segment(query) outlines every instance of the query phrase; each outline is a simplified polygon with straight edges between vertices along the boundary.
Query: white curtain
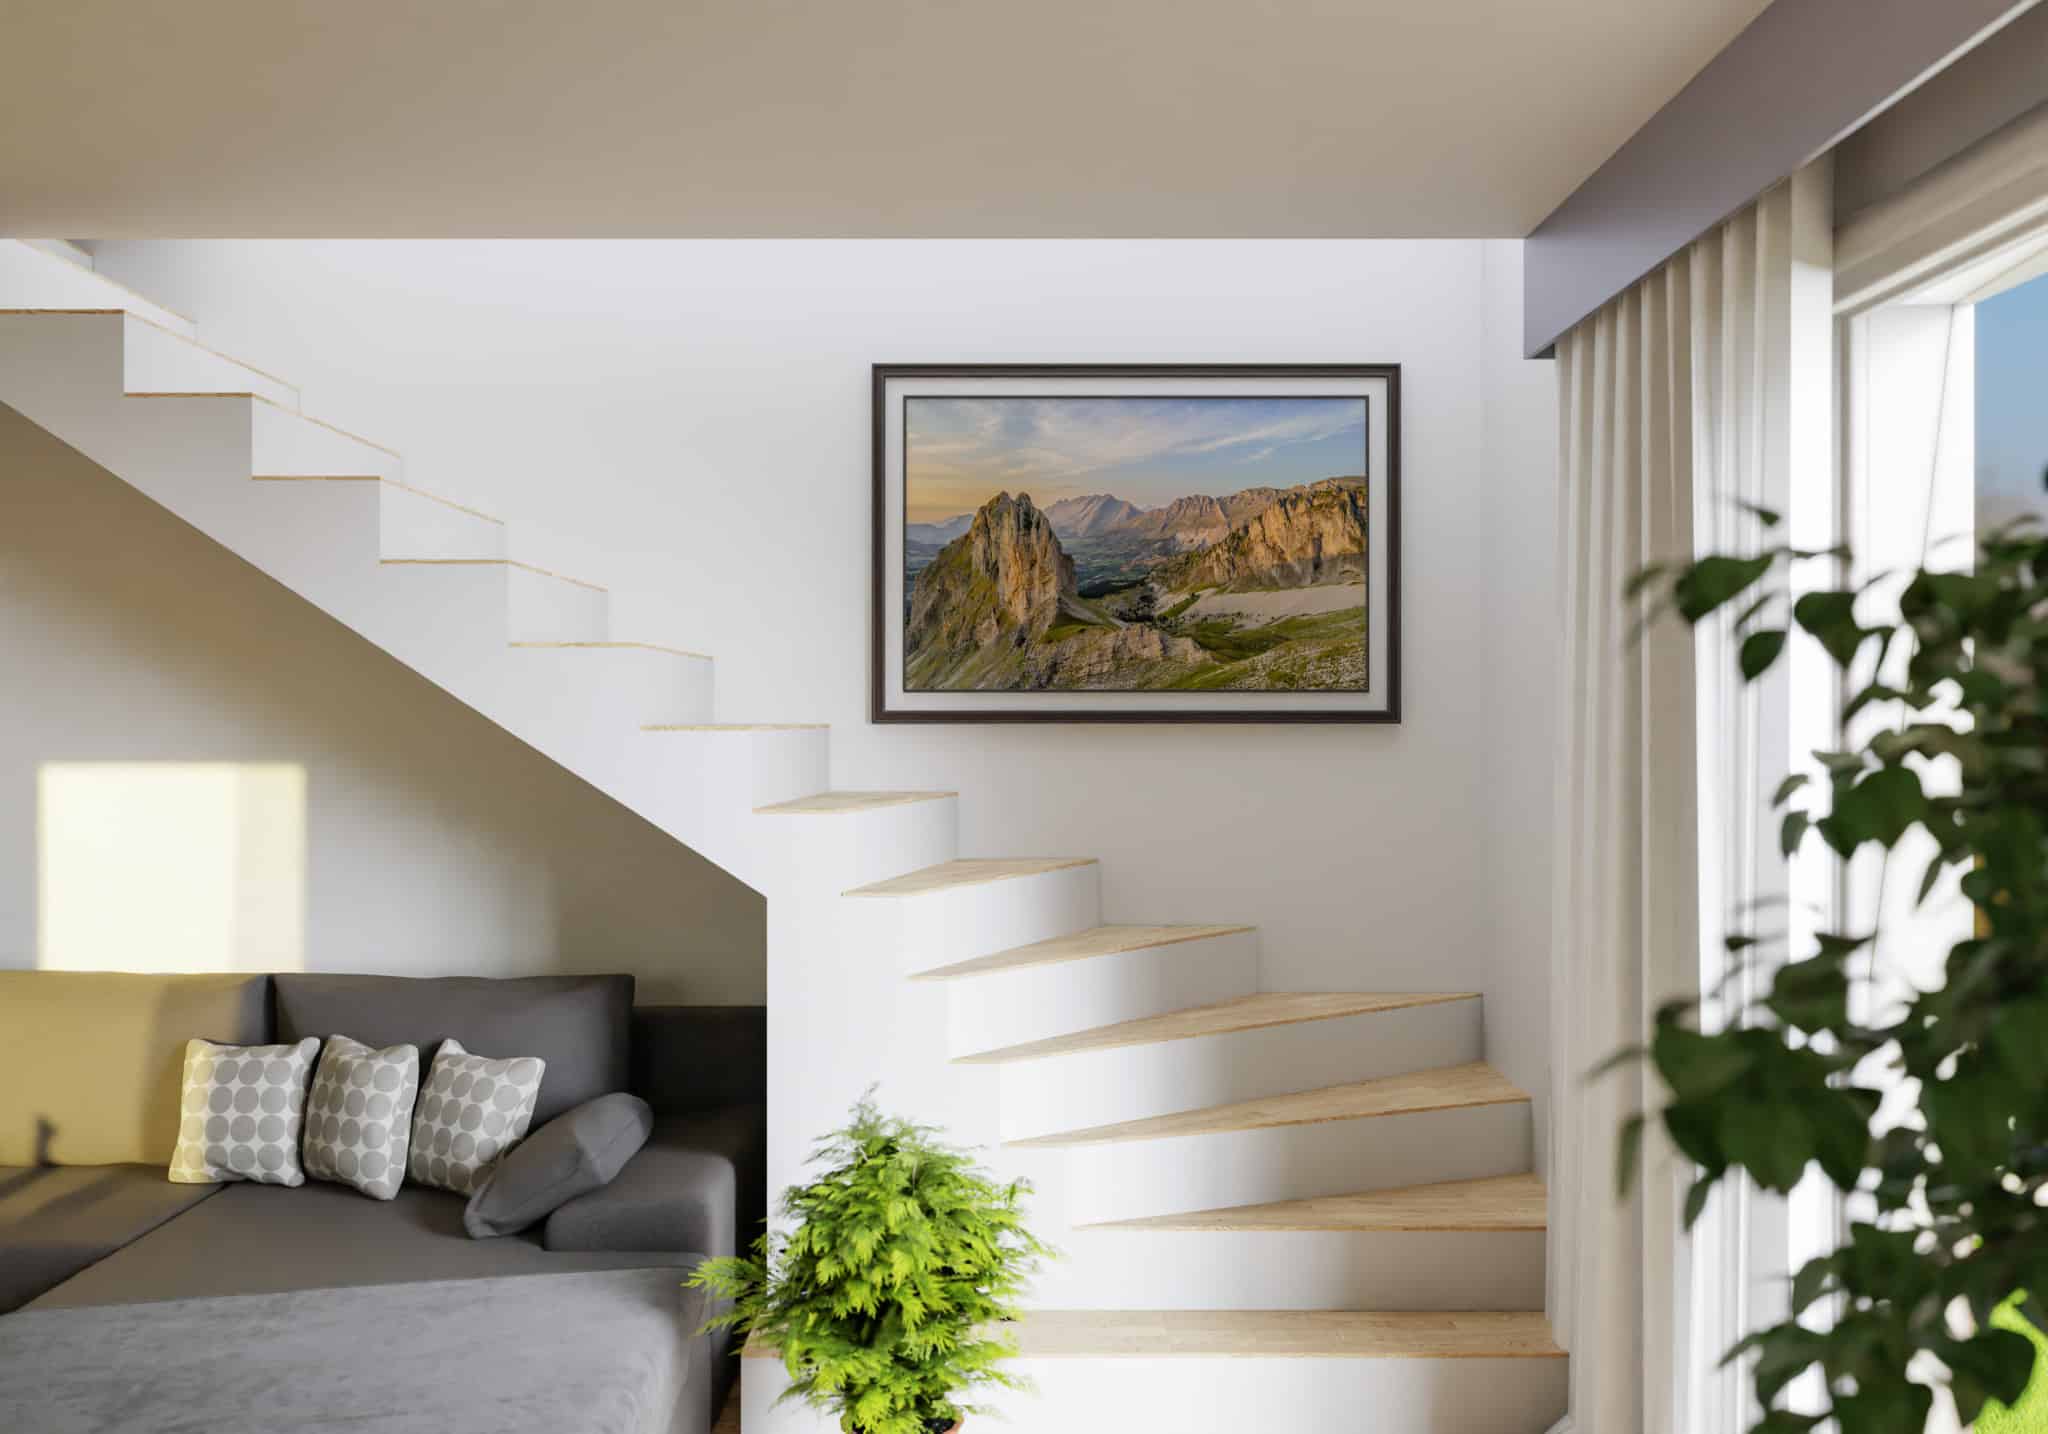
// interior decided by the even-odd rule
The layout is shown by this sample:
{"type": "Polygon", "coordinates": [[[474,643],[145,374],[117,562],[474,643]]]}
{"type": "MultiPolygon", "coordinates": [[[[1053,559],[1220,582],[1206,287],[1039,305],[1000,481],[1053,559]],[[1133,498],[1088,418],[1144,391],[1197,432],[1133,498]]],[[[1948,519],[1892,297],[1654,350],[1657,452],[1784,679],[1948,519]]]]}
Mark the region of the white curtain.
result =
{"type": "Polygon", "coordinates": [[[1698,989],[1693,648],[1684,632],[1664,624],[1633,638],[1638,611],[1622,601],[1627,578],[1647,563],[1692,552],[1691,263],[1683,255],[1560,339],[1560,588],[1563,606],[1561,750],[1553,904],[1550,1312],[1558,1338],[1571,1354],[1571,1421],[1575,1434],[1674,1434],[1678,1429],[1674,1353],[1682,1347],[1688,1292],[1679,1250],[1680,1189],[1671,1160],[1653,1131],[1645,1140],[1648,1173],[1625,1205],[1616,1205],[1616,1137],[1624,1117],[1654,1100],[1647,1071],[1631,1065],[1591,1083],[1586,1074],[1608,1054],[1644,1039],[1658,1003],[1698,989]]]}
{"type": "Polygon", "coordinates": [[[1647,1066],[1630,1065],[1591,1081],[1587,1074],[1612,1052],[1647,1040],[1660,1003],[1699,995],[1720,973],[1724,914],[1788,892],[1762,799],[1785,766],[1789,676],[1746,688],[1738,682],[1725,623],[1689,633],[1673,620],[1636,632],[1643,604],[1624,602],[1624,584],[1643,564],[1753,546],[1761,531],[1736,498],[1787,511],[1795,469],[1826,434],[1827,290],[1812,286],[1814,243],[1826,244],[1826,169],[1801,172],[1560,339],[1562,696],[1553,914],[1550,1319],[1570,1357],[1573,1434],[1734,1434],[1747,1408],[1738,1373],[1714,1370],[1722,1353],[1768,1309],[1784,1275],[1783,1213],[1739,1190],[1718,1197],[1691,1239],[1682,1230],[1681,1206],[1693,1173],[1651,1123],[1633,1195],[1616,1202],[1616,1139],[1625,1115],[1657,1106],[1662,1092],[1647,1066]],[[1810,380],[1816,330],[1823,383],[1817,397],[1810,380]]]}

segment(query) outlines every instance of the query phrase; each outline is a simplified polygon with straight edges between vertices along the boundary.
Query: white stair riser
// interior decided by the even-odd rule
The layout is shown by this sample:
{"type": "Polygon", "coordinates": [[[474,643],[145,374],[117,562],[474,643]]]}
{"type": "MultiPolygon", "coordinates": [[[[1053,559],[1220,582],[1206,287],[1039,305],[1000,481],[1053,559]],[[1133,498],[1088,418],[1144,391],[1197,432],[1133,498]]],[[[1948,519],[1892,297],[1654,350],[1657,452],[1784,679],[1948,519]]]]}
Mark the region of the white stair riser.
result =
{"type": "Polygon", "coordinates": [[[608,594],[602,590],[518,566],[507,567],[508,627],[513,641],[604,641],[610,639],[608,594]]]}
{"type": "MultiPolygon", "coordinates": [[[[762,813],[754,816],[748,829],[764,855],[790,883],[799,885],[822,905],[820,917],[841,927],[871,920],[875,914],[855,899],[840,894],[852,888],[906,874],[952,859],[958,852],[958,798],[950,796],[853,812],[808,814],[762,813]]],[[[893,970],[883,970],[881,980],[893,988],[898,982],[893,970]]]]}
{"type": "Polygon", "coordinates": [[[890,927],[888,941],[899,973],[910,974],[1083,930],[1100,923],[1100,867],[1089,863],[1030,876],[1005,879],[910,896],[856,898],[886,905],[890,927]]]}
{"type": "Polygon", "coordinates": [[[124,324],[124,391],[152,394],[179,393],[210,394],[254,393],[293,410],[299,406],[299,393],[289,385],[218,355],[175,333],[131,316],[124,324]]]}
{"type": "Polygon", "coordinates": [[[499,559],[509,556],[506,526],[417,491],[391,483],[379,483],[381,556],[392,559],[499,559]]]}
{"type": "Polygon", "coordinates": [[[61,256],[20,243],[0,242],[0,310],[123,310],[134,313],[189,337],[195,332],[192,322],[61,256]]]}
{"type": "Polygon", "coordinates": [[[943,1047],[935,1038],[943,1012],[943,990],[886,979],[883,953],[865,940],[866,923],[845,924],[833,909],[857,904],[778,899],[771,889],[767,899],[768,951],[766,998],[771,1049],[787,1055],[769,1062],[767,1096],[769,1127],[768,1176],[771,1193],[817,1174],[803,1164],[821,1135],[844,1124],[849,1107],[872,1087],[888,1113],[942,1127],[953,1142],[972,1147],[988,1146],[995,1136],[995,1083],[993,1071],[948,1071],[943,1047]]]}
{"type": "Polygon", "coordinates": [[[633,757],[648,772],[655,808],[680,831],[702,832],[708,824],[746,822],[749,837],[754,829],[756,808],[827,789],[829,769],[829,732],[822,728],[709,731],[645,732],[636,734],[633,757]]]}
{"type": "Polygon", "coordinates": [[[403,462],[391,453],[298,414],[257,401],[250,406],[252,441],[249,473],[258,477],[403,477],[403,462]]]}
{"type": "Polygon", "coordinates": [[[1010,1140],[1161,1115],[1474,1061],[1482,1057],[1479,1001],[1472,999],[1137,1045],[1003,1064],[1001,1082],[1003,1139],[1010,1140]]]}
{"type": "Polygon", "coordinates": [[[1545,1300],[1543,1231],[1508,1232],[1113,1230],[1071,1230],[1060,1241],[1064,1256],[1031,1291],[1030,1304],[1047,1308],[1445,1311],[1542,1309],[1545,1300]]]}
{"type": "Polygon", "coordinates": [[[1097,1142],[1069,1148],[1069,1219],[1083,1224],[1525,1172],[1532,1158],[1528,1104],[1515,1103],[1157,1139],[1097,1142]]]}
{"type": "Polygon", "coordinates": [[[650,723],[688,723],[712,721],[715,665],[708,659],[637,648],[572,648],[512,647],[508,665],[520,708],[556,719],[566,710],[577,714],[579,728],[594,737],[600,735],[629,752],[639,744],[639,728],[650,723]]]}
{"type": "MultiPolygon", "coordinates": [[[[1030,1382],[1025,1390],[976,1391],[976,1402],[993,1410],[975,1420],[1023,1434],[1118,1434],[1122,1431],[1172,1431],[1177,1434],[1275,1434],[1281,1431],[1370,1430],[1377,1434],[1540,1434],[1567,1411],[1567,1361],[1562,1358],[1278,1358],[1194,1355],[1177,1357],[1113,1357],[1016,1360],[1005,1368],[1030,1382]]],[[[799,1403],[775,1405],[788,1380],[779,1360],[743,1360],[741,1423],[747,1434],[836,1434],[836,1421],[799,1403]]]]}
{"type": "Polygon", "coordinates": [[[1257,933],[1243,932],[1102,956],[1033,965],[948,979],[948,1043],[952,1055],[967,1055],[1250,995],[1258,989],[1257,933]]]}

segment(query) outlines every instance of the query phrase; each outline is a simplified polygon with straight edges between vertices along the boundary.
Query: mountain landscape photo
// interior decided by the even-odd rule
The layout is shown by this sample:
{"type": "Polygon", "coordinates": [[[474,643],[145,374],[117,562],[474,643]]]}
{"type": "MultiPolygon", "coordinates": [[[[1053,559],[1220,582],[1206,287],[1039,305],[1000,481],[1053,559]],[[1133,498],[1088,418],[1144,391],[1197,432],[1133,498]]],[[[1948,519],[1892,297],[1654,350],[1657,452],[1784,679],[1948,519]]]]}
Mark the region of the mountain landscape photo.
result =
{"type": "Polygon", "coordinates": [[[909,398],[905,422],[904,685],[908,691],[1365,691],[1368,671],[1368,496],[1365,400],[1356,398],[1198,399],[909,398]]]}

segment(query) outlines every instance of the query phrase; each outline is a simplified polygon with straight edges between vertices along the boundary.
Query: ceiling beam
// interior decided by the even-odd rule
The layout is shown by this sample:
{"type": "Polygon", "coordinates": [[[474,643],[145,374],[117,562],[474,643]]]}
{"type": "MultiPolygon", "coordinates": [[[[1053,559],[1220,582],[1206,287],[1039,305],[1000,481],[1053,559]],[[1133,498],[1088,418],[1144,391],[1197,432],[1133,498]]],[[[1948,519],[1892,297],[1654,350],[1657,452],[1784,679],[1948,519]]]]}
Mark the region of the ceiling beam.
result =
{"type": "Polygon", "coordinates": [[[1532,232],[1525,247],[1525,353],[1533,358],[1549,353],[1557,337],[1766,189],[1833,145],[2033,5],[2033,0],[1776,0],[1532,232]]]}

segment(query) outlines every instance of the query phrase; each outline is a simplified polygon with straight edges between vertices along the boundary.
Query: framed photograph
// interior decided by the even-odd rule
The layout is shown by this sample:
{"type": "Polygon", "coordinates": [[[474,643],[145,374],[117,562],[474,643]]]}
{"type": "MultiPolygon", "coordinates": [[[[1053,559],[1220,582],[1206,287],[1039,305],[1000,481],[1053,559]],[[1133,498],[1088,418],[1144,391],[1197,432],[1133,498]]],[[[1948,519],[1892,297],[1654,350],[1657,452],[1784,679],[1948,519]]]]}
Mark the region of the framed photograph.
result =
{"type": "Polygon", "coordinates": [[[878,365],[873,369],[873,719],[878,722],[1399,722],[1399,365],[1288,366],[1092,365],[878,365]]]}

